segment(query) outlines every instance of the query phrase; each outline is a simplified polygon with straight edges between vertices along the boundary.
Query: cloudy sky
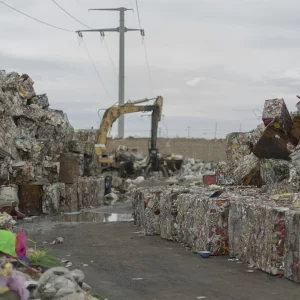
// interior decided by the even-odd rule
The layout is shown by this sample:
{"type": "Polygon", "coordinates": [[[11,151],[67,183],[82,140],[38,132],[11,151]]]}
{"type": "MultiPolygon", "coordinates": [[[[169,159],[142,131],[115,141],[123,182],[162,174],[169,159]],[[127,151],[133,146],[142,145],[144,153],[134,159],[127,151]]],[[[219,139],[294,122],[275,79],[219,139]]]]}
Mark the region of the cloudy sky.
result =
{"type": "MultiPolygon", "coordinates": [[[[126,99],[132,100],[160,95],[164,97],[164,116],[161,128],[161,136],[188,136],[188,125],[191,137],[214,137],[216,131],[218,137],[223,137],[227,132],[252,129],[260,122],[257,118],[261,113],[265,99],[284,97],[290,111],[295,110],[296,94],[300,94],[300,41],[298,34],[300,27],[299,15],[300,1],[293,0],[139,0],[141,22],[146,33],[145,42],[150,66],[151,82],[148,75],[143,43],[139,32],[130,32],[126,34],[126,99]]],[[[29,74],[35,82],[36,92],[48,94],[52,108],[64,109],[75,128],[87,128],[99,126],[98,109],[104,109],[117,102],[118,33],[107,33],[105,37],[106,43],[101,42],[99,33],[85,33],[83,38],[104,83],[105,89],[96,74],[83,45],[79,42],[76,34],[51,28],[23,16],[0,3],[0,68],[29,74]]],[[[83,23],[93,28],[103,28],[118,27],[118,12],[88,12],[89,8],[127,7],[135,10],[126,12],[126,25],[130,28],[139,28],[134,0],[55,0],[64,8],[83,23]]],[[[67,15],[50,0],[2,0],[27,14],[54,25],[75,31],[85,28],[67,15]]],[[[140,114],[126,117],[126,135],[149,136],[150,119],[140,114]]],[[[116,125],[112,134],[116,134],[116,125]]]]}

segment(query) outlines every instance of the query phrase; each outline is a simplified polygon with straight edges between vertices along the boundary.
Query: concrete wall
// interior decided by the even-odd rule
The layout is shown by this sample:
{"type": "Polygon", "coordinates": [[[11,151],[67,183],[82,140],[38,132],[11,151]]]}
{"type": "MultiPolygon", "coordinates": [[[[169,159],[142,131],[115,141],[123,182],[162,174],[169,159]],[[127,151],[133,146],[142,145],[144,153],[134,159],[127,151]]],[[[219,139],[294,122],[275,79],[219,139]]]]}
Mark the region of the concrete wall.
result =
{"type": "MultiPolygon", "coordinates": [[[[176,138],[158,138],[158,146],[160,153],[165,154],[180,154],[184,156],[196,158],[200,159],[206,162],[211,161],[218,161],[222,160],[225,161],[227,160],[226,151],[226,140],[215,140],[198,139],[176,138]]],[[[130,149],[138,149],[147,155],[148,149],[149,138],[129,138],[121,140],[115,139],[110,140],[108,145],[109,151],[113,151],[120,145],[126,145],[130,149]]]]}

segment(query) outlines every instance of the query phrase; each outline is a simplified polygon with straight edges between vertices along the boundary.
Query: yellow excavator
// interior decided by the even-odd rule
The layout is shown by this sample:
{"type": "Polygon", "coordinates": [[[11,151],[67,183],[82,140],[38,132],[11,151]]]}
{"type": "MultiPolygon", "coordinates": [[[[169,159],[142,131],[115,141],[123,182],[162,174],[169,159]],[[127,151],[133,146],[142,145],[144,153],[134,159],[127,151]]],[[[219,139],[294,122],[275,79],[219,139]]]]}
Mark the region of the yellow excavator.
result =
{"type": "Polygon", "coordinates": [[[122,105],[116,105],[112,106],[106,110],[103,116],[100,127],[97,140],[97,144],[95,144],[95,151],[101,165],[102,170],[113,169],[119,169],[114,158],[109,156],[107,152],[107,137],[111,129],[113,124],[121,115],[139,112],[147,112],[152,111],[151,122],[151,138],[149,150],[148,165],[146,172],[157,172],[162,171],[163,175],[167,177],[167,173],[162,165],[159,157],[159,153],[157,148],[157,144],[158,122],[161,120],[163,103],[163,97],[159,96],[151,99],[146,99],[134,101],[129,101],[122,105]],[[151,101],[152,100],[156,101],[151,105],[137,105],[151,101]]]}

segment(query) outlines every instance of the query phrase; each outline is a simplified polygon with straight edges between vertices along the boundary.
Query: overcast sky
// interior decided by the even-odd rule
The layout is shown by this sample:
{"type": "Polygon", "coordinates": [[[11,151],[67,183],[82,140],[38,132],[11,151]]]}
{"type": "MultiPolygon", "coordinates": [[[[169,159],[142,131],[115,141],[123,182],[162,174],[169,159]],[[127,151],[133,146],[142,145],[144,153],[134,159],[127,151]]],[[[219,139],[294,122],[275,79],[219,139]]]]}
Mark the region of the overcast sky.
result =
{"type": "MultiPolygon", "coordinates": [[[[284,98],[290,111],[295,110],[296,94],[300,94],[300,41],[298,34],[300,27],[300,2],[294,0],[139,0],[141,22],[146,34],[145,41],[148,54],[153,89],[149,81],[142,39],[138,32],[130,32],[126,34],[126,98],[132,100],[160,95],[164,97],[164,117],[161,129],[161,136],[188,136],[188,125],[191,137],[213,137],[217,128],[217,136],[221,137],[230,131],[250,130],[260,123],[253,111],[259,116],[265,99],[284,98]]],[[[0,60],[0,69],[28,73],[35,82],[35,88],[38,93],[47,93],[52,107],[64,110],[75,128],[87,128],[99,126],[98,109],[106,108],[117,102],[118,84],[115,67],[118,67],[118,33],[107,33],[105,39],[113,64],[110,59],[105,44],[101,42],[99,33],[85,33],[83,38],[93,58],[110,96],[108,96],[95,72],[83,45],[79,43],[76,33],[60,31],[36,22],[0,4],[0,60]]],[[[55,0],[82,22],[93,28],[103,28],[118,27],[118,12],[88,12],[88,8],[103,8],[124,6],[128,8],[134,8],[134,12],[126,12],[126,25],[130,28],[139,28],[134,0],[55,0]]],[[[57,26],[72,30],[86,29],[63,12],[50,0],[3,0],[12,6],[30,15],[57,26]]],[[[149,136],[150,119],[139,114],[126,118],[126,131],[128,135],[149,136]]],[[[112,134],[116,133],[116,125],[112,134]]]]}

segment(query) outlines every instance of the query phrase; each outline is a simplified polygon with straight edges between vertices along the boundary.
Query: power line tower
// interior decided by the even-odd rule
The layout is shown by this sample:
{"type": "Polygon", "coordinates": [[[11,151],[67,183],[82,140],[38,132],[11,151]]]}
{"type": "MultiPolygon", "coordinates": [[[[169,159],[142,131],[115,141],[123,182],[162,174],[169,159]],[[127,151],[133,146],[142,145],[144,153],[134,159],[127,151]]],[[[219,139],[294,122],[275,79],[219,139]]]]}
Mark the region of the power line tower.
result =
{"type": "MultiPolygon", "coordinates": [[[[100,32],[100,35],[103,37],[105,32],[119,32],[119,84],[118,99],[119,105],[124,104],[125,92],[125,33],[129,31],[140,31],[142,36],[144,36],[144,29],[132,29],[125,27],[125,12],[128,10],[134,10],[132,9],[128,9],[124,7],[118,8],[94,9],[88,9],[92,11],[96,10],[99,11],[119,11],[120,16],[120,20],[119,27],[115,28],[92,29],[84,30],[80,30],[76,31],[81,37],[83,32],[100,32]]],[[[118,137],[124,138],[124,115],[121,115],[118,121],[118,137]]]]}

